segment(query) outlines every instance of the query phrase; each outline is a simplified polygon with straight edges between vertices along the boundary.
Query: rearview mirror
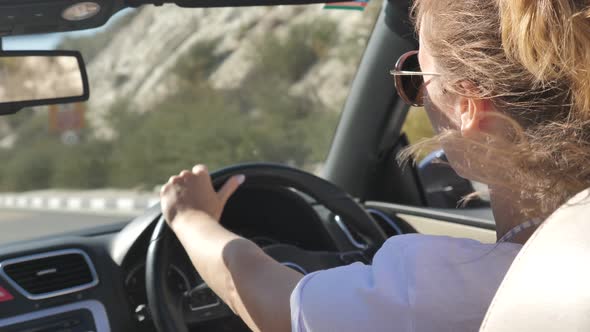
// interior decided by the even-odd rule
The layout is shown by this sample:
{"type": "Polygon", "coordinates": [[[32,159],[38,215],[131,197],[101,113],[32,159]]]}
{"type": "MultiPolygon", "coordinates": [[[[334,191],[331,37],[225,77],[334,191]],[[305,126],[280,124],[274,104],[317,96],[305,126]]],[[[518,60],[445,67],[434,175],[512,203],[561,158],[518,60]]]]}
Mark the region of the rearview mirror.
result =
{"type": "Polygon", "coordinates": [[[58,104],[85,101],[89,99],[89,90],[88,81],[83,59],[80,53],[75,51],[1,51],[0,56],[0,115],[14,113],[25,107],[58,104]]]}

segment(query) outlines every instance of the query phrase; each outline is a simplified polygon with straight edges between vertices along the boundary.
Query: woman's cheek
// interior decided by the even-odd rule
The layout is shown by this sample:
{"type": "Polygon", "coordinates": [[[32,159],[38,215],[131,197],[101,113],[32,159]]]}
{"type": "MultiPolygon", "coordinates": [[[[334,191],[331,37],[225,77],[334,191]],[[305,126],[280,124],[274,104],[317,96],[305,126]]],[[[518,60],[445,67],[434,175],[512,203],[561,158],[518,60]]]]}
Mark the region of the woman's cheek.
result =
{"type": "Polygon", "coordinates": [[[440,133],[446,129],[457,130],[461,129],[458,121],[455,116],[452,105],[449,105],[443,101],[438,101],[436,97],[432,98],[426,95],[425,99],[425,109],[432,125],[436,133],[440,133]],[[445,105],[441,107],[437,105],[445,105]]]}

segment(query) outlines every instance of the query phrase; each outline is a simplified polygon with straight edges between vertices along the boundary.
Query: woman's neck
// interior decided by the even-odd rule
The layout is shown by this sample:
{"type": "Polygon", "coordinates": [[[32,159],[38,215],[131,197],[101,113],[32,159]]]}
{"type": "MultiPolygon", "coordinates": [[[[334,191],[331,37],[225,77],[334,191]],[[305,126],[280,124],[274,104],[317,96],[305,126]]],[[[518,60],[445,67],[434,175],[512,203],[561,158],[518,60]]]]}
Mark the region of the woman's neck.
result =
{"type": "MultiPolygon", "coordinates": [[[[526,202],[523,201],[518,193],[509,189],[490,186],[490,192],[491,204],[496,225],[496,229],[497,239],[499,239],[516,226],[528,220],[527,216],[523,212],[526,202]]],[[[510,242],[524,244],[536,230],[536,226],[517,234],[510,242]]]]}

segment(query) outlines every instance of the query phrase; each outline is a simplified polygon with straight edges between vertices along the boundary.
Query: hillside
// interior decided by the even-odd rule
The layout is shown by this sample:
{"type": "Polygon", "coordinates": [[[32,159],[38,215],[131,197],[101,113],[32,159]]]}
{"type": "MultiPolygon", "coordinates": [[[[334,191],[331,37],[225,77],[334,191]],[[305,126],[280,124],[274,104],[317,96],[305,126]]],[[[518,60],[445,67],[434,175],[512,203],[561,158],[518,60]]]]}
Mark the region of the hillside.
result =
{"type": "Polygon", "coordinates": [[[60,136],[47,129],[47,111],[24,112],[0,122],[0,143],[10,141],[0,153],[0,158],[8,161],[0,166],[0,190],[15,191],[48,188],[100,188],[104,187],[149,188],[161,182],[171,174],[197,161],[207,163],[212,169],[239,162],[262,160],[289,164],[314,171],[320,166],[326,155],[348,90],[380,6],[380,1],[372,1],[367,11],[325,11],[321,5],[214,9],[184,9],[171,6],[140,8],[120,18],[95,35],[64,38],[60,48],[77,48],[86,57],[92,97],[87,104],[87,127],[78,132],[77,144],[64,144],[60,136]]]}
{"type": "Polygon", "coordinates": [[[376,3],[369,13],[321,10],[323,5],[271,7],[207,9],[184,9],[170,5],[163,8],[150,6],[138,10],[127,23],[110,32],[110,42],[94,56],[88,66],[91,79],[93,97],[89,104],[93,116],[91,120],[98,125],[106,112],[119,101],[126,100],[129,109],[141,112],[147,111],[177,90],[179,77],[178,72],[174,70],[182,62],[195,56],[208,57],[208,61],[213,60],[205,73],[199,71],[215,90],[239,90],[260,62],[269,70],[276,70],[292,61],[299,61],[298,76],[292,78],[289,94],[310,96],[327,111],[339,111],[348,92],[349,84],[378,8],[376,3]],[[286,54],[272,53],[272,48],[278,48],[275,38],[283,41],[290,38],[294,53],[286,54]]]}

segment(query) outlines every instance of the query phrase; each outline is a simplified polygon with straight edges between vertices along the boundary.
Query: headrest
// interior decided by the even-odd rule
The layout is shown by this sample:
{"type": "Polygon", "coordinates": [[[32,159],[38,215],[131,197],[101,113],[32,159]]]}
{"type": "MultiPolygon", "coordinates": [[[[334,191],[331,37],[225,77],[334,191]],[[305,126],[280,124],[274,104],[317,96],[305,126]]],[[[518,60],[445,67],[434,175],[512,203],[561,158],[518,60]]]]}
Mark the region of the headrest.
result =
{"type": "Polygon", "coordinates": [[[480,330],[482,332],[529,331],[541,332],[550,331],[590,331],[590,190],[585,190],[577,195],[552,214],[537,230],[520,251],[499,288],[489,308],[480,330]]]}

